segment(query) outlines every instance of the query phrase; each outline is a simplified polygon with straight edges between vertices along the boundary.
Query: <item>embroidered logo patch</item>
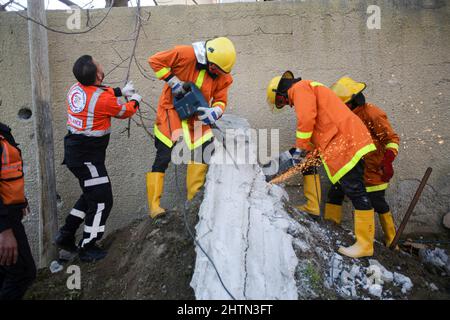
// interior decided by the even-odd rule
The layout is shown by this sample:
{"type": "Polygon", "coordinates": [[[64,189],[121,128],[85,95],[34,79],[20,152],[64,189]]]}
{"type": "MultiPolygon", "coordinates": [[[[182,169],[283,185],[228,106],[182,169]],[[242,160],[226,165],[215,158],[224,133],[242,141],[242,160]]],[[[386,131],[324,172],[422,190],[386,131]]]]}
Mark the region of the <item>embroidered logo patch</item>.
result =
{"type": "Polygon", "coordinates": [[[79,113],[84,110],[86,103],[86,94],[82,88],[81,88],[77,85],[76,85],[71,88],[67,97],[69,106],[72,112],[75,113],[79,113]]]}

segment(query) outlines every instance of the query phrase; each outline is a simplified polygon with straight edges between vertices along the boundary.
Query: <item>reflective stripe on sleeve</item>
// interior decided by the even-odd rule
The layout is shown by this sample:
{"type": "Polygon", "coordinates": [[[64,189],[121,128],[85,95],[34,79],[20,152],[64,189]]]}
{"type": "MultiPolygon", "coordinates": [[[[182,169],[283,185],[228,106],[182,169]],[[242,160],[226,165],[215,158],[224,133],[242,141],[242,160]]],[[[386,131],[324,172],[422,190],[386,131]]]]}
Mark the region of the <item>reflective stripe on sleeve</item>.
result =
{"type": "Polygon", "coordinates": [[[122,105],[122,107],[118,114],[117,113],[116,117],[120,117],[123,116],[123,115],[126,111],[127,110],[126,105],[122,105]]]}
{"type": "Polygon", "coordinates": [[[167,75],[171,70],[171,68],[165,67],[163,67],[163,68],[156,72],[155,73],[157,78],[160,79],[167,75]]]}
{"type": "Polygon", "coordinates": [[[312,131],[310,132],[305,132],[297,131],[296,133],[296,137],[300,139],[307,139],[311,138],[313,132],[312,131]]]}
{"type": "Polygon", "coordinates": [[[388,148],[395,149],[397,152],[399,148],[399,145],[396,143],[390,142],[392,143],[388,143],[385,147],[386,149],[388,148]]]}

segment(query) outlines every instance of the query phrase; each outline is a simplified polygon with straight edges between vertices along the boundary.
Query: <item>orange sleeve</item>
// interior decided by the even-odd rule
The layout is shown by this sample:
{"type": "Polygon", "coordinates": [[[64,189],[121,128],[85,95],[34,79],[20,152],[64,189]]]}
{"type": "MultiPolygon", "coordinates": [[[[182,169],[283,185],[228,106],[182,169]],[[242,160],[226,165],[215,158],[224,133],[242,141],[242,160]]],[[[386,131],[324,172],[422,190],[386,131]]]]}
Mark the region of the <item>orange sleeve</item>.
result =
{"type": "Polygon", "coordinates": [[[295,87],[294,90],[296,90],[294,94],[294,101],[293,101],[297,118],[296,145],[296,147],[309,151],[314,150],[313,146],[310,142],[314,127],[316,119],[317,111],[316,96],[312,90],[309,86],[300,85],[295,87]]]}
{"type": "Polygon", "coordinates": [[[174,48],[166,51],[159,52],[149,57],[148,61],[151,67],[155,73],[157,78],[161,80],[165,80],[171,73],[172,68],[174,68],[179,63],[180,59],[180,49],[174,48]]]}
{"type": "Polygon", "coordinates": [[[98,108],[102,108],[97,112],[101,112],[104,115],[120,119],[124,119],[128,118],[132,116],[136,113],[138,104],[137,102],[133,100],[123,104],[120,102],[119,98],[115,96],[112,88],[106,88],[99,98],[100,100],[98,103],[98,108]]]}
{"type": "Polygon", "coordinates": [[[373,130],[375,135],[386,149],[391,149],[396,155],[398,154],[399,144],[400,139],[396,132],[393,129],[389,121],[385,112],[378,108],[373,119],[373,130]]]}
{"type": "Polygon", "coordinates": [[[213,107],[218,106],[222,109],[223,113],[225,110],[227,105],[228,91],[228,90],[231,85],[233,81],[232,77],[229,75],[225,75],[218,85],[217,88],[213,94],[213,98],[211,106],[213,107]]]}

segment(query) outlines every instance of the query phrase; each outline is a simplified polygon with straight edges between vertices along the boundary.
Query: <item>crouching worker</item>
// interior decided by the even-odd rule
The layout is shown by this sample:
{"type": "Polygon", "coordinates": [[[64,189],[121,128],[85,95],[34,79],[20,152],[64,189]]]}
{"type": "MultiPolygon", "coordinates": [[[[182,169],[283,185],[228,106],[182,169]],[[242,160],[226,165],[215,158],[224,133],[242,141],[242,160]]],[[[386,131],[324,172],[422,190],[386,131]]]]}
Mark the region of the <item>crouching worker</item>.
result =
{"type": "MultiPolygon", "coordinates": [[[[392,243],[396,232],[393,218],[388,204],[385,198],[385,194],[389,181],[393,175],[393,162],[398,153],[399,136],[394,131],[389,121],[385,112],[376,106],[370,103],[366,103],[365,97],[362,92],[365,88],[367,84],[357,82],[348,77],[341,77],[331,88],[337,95],[363,122],[369,130],[376,147],[376,150],[369,153],[364,157],[365,168],[364,173],[365,186],[374,209],[379,215],[380,221],[385,237],[385,243],[387,247],[392,243]]],[[[328,194],[328,198],[325,211],[325,219],[332,220],[340,225],[342,214],[342,206],[344,195],[340,189],[336,188],[331,188],[328,194]]]]}
{"type": "Polygon", "coordinates": [[[340,247],[339,252],[344,255],[355,258],[373,255],[374,227],[374,211],[364,186],[363,174],[364,168],[361,160],[364,155],[376,149],[369,132],[363,123],[336,95],[332,90],[316,81],[295,79],[291,71],[287,71],[281,76],[276,77],[271,80],[267,89],[267,99],[273,110],[282,109],[286,104],[295,107],[297,119],[296,148],[300,155],[316,149],[320,156],[328,176],[334,186],[341,189],[351,200],[355,209],[355,225],[356,243],[348,248],[340,247]]]}
{"type": "MultiPolygon", "coordinates": [[[[189,150],[202,153],[212,143],[213,135],[210,125],[215,123],[224,113],[227,103],[228,90],[233,80],[230,74],[236,59],[236,52],[233,44],[228,38],[221,37],[210,40],[199,42],[188,45],[177,46],[170,50],[156,53],[149,58],[149,64],[156,74],[157,78],[166,82],[159,100],[156,121],[154,126],[156,157],[152,167],[152,171],[146,174],[149,211],[150,218],[155,218],[165,213],[165,209],[160,207],[160,201],[163,190],[165,172],[171,160],[171,152],[178,138],[182,135],[189,150]],[[174,97],[183,97],[188,89],[186,85],[187,82],[192,82],[199,88],[206,101],[210,102],[210,107],[199,109],[199,115],[195,114],[186,119],[182,120],[174,107],[173,102],[174,97]]],[[[205,157],[201,156],[188,163],[186,181],[188,200],[191,200],[204,183],[208,165],[205,157]]]]}
{"type": "Polygon", "coordinates": [[[24,186],[23,163],[20,150],[13,137],[10,128],[5,125],[0,123],[0,225],[0,300],[14,300],[21,299],[36,277],[36,269],[35,264],[24,228],[21,221],[28,209],[27,201],[25,197],[24,186]]]}
{"type": "Polygon", "coordinates": [[[102,259],[107,253],[96,245],[96,241],[100,239],[105,231],[105,224],[113,204],[113,198],[110,180],[105,165],[105,154],[109,142],[111,129],[111,118],[125,119],[133,116],[136,112],[142,97],[135,93],[132,83],[128,83],[123,89],[103,86],[104,73],[101,65],[90,56],[84,55],[77,60],[73,67],[73,73],[78,82],[71,87],[67,95],[67,101],[68,119],[67,123],[68,133],[64,139],[64,163],[78,180],[82,190],[82,194],[67,217],[55,240],[58,247],[73,252],[78,250],[80,260],[90,262],[102,259]],[[84,232],[77,248],[75,241],[75,232],[84,221],[84,232]],[[118,99],[122,96],[128,98],[129,102],[123,103],[118,99]]]}

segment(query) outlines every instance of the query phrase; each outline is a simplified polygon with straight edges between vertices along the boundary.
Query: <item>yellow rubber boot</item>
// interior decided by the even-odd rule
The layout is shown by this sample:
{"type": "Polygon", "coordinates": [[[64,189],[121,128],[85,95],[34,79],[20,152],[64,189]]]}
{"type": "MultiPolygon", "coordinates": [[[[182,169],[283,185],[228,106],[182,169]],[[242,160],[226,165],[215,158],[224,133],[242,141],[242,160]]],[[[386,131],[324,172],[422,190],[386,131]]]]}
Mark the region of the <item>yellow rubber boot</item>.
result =
{"type": "Polygon", "coordinates": [[[319,216],[320,214],[321,187],[319,175],[315,174],[311,175],[304,175],[304,184],[303,189],[306,200],[306,204],[295,207],[302,211],[304,211],[312,215],[319,216]]]}
{"type": "Polygon", "coordinates": [[[338,251],[341,254],[349,257],[356,258],[371,256],[373,255],[374,248],[373,247],[375,231],[374,210],[372,209],[370,210],[355,210],[354,219],[355,220],[354,224],[356,240],[356,243],[349,247],[340,247],[338,251]]]}
{"type": "Polygon", "coordinates": [[[340,224],[342,219],[342,205],[338,205],[329,203],[326,203],[325,206],[325,211],[324,216],[325,220],[329,220],[333,221],[337,224],[340,224]]]}
{"type": "Polygon", "coordinates": [[[396,234],[396,231],[394,221],[391,212],[388,212],[383,214],[379,214],[379,217],[382,228],[384,233],[385,239],[385,244],[388,248],[389,247],[393,240],[396,234]]]}
{"type": "Polygon", "coordinates": [[[208,165],[201,163],[190,162],[187,167],[186,183],[187,191],[187,199],[192,200],[195,195],[204,184],[208,165]]]}
{"type": "Polygon", "coordinates": [[[156,172],[147,172],[146,176],[147,192],[148,198],[149,214],[151,218],[155,218],[160,215],[166,213],[166,210],[160,207],[160,199],[163,191],[164,181],[164,173],[156,172]]]}

